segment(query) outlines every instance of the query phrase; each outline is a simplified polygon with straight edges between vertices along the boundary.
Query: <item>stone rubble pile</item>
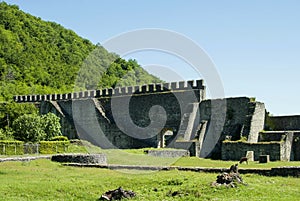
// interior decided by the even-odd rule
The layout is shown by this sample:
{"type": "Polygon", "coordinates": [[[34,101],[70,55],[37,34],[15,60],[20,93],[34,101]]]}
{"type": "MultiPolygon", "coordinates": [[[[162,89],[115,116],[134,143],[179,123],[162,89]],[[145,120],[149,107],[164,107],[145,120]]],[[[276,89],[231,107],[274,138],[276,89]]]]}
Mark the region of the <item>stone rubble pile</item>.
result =
{"type": "Polygon", "coordinates": [[[128,199],[129,198],[135,197],[136,195],[136,193],[130,190],[124,190],[120,187],[114,190],[110,190],[106,192],[102,195],[101,196],[99,199],[100,200],[120,200],[124,198],[128,199]]]}
{"type": "Polygon", "coordinates": [[[245,184],[241,176],[238,172],[238,164],[236,164],[230,167],[230,173],[224,172],[218,175],[216,181],[215,180],[212,184],[212,186],[222,186],[233,187],[237,187],[237,184],[245,184]]]}

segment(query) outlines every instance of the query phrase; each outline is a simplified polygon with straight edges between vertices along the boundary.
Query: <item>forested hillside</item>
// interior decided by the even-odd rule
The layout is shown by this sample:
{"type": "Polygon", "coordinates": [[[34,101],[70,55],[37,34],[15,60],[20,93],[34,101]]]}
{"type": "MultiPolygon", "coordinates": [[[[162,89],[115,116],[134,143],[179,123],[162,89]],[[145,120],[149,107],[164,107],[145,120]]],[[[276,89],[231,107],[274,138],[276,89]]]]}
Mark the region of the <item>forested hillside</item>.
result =
{"type": "MultiPolygon", "coordinates": [[[[117,55],[109,52],[99,45],[92,44],[89,40],[80,37],[74,31],[66,29],[60,25],[54,22],[46,22],[39,18],[26,13],[22,11],[16,5],[9,5],[4,2],[0,2],[0,102],[5,103],[0,105],[0,128],[6,120],[7,114],[12,112],[11,105],[7,105],[12,101],[12,96],[18,94],[33,94],[62,93],[81,90],[108,87],[114,87],[117,85],[131,85],[161,82],[159,79],[149,74],[134,60],[127,61],[121,58],[117,55]]],[[[17,114],[10,114],[10,118],[15,115],[17,114]]]]}
{"type": "Polygon", "coordinates": [[[160,80],[148,74],[138,65],[136,61],[126,61],[122,59],[118,59],[117,55],[107,52],[103,47],[92,44],[89,40],[79,37],[76,33],[71,30],[66,29],[57,23],[44,21],[39,18],[23,12],[16,6],[10,6],[3,2],[0,5],[0,58],[1,98],[10,98],[9,94],[23,94],[61,92],[74,90],[75,81],[80,82],[80,87],[88,87],[89,76],[98,76],[98,87],[107,87],[114,86],[117,80],[132,70],[139,73],[130,73],[133,77],[130,84],[139,84],[159,81],[160,80]],[[97,48],[94,63],[86,67],[90,68],[84,72],[79,72],[83,62],[94,49],[97,48]],[[78,81],[78,74],[84,73],[85,79],[83,79],[81,75],[78,81]],[[109,67],[113,69],[105,70],[109,67]]]}

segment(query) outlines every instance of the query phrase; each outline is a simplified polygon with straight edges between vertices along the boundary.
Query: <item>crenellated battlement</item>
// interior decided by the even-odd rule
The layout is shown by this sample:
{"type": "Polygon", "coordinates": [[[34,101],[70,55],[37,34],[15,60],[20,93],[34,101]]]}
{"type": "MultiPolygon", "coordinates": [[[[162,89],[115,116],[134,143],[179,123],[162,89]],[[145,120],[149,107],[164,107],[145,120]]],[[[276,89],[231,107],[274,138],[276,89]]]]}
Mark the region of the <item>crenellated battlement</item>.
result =
{"type": "Polygon", "coordinates": [[[75,99],[98,98],[104,97],[121,96],[125,96],[138,95],[154,93],[158,93],[173,92],[187,90],[185,91],[196,90],[204,90],[205,88],[203,80],[193,80],[189,81],[184,81],[167,83],[147,84],[149,85],[133,86],[112,88],[108,88],[99,90],[93,90],[63,94],[57,94],[35,95],[18,95],[14,96],[14,102],[37,102],[47,101],[66,100],[75,99]]]}

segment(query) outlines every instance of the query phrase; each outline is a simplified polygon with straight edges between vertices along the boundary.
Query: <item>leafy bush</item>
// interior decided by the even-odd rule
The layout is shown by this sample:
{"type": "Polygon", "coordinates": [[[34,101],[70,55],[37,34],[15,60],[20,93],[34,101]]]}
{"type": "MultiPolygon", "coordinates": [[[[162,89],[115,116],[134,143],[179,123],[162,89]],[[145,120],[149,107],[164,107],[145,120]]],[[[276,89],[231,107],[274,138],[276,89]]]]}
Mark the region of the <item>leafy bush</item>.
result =
{"type": "Polygon", "coordinates": [[[0,140],[14,140],[13,134],[13,130],[11,128],[1,129],[0,127],[0,140]]]}
{"type": "Polygon", "coordinates": [[[3,155],[20,155],[24,154],[24,143],[21,141],[15,141],[1,140],[0,143],[0,154],[3,155]]]}
{"type": "Polygon", "coordinates": [[[62,153],[66,152],[70,143],[69,141],[42,141],[38,144],[40,145],[39,150],[40,153],[43,154],[47,154],[62,153]]]}
{"type": "Polygon", "coordinates": [[[0,140],[6,140],[6,135],[3,129],[0,128],[0,140]]]}
{"type": "Polygon", "coordinates": [[[47,114],[41,116],[41,121],[43,129],[45,133],[45,138],[42,139],[45,140],[49,140],[54,137],[56,136],[60,136],[62,135],[61,131],[60,118],[55,115],[56,114],[51,113],[47,113],[47,114]]]}
{"type": "Polygon", "coordinates": [[[37,142],[46,138],[46,134],[43,128],[43,125],[39,116],[32,114],[26,114],[17,118],[13,123],[14,137],[18,140],[28,142],[37,142]]]}
{"type": "Polygon", "coordinates": [[[61,134],[61,126],[59,121],[60,119],[56,115],[52,113],[48,113],[48,114],[40,116],[39,116],[35,114],[26,114],[21,116],[14,121],[13,124],[14,135],[15,139],[27,142],[38,142],[42,140],[49,140],[54,137],[56,136],[60,136],[61,134]]]}

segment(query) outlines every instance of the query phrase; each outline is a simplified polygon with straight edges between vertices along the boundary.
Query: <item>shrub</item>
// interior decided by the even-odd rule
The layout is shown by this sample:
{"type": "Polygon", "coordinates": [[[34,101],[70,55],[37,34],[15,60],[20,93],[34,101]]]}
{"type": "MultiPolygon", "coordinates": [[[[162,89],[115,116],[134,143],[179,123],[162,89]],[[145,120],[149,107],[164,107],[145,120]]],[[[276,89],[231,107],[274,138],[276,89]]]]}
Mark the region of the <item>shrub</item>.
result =
{"type": "Polygon", "coordinates": [[[26,114],[19,117],[14,121],[12,127],[13,125],[14,135],[15,139],[22,141],[29,142],[37,142],[45,138],[45,132],[42,125],[41,118],[38,116],[34,114],[26,114]]]}
{"type": "Polygon", "coordinates": [[[53,137],[49,140],[52,141],[68,141],[68,138],[65,136],[56,136],[54,137],[53,137]]]}
{"type": "Polygon", "coordinates": [[[55,115],[56,114],[51,113],[47,113],[47,114],[41,116],[41,121],[43,129],[45,133],[45,138],[42,140],[49,140],[54,137],[56,136],[60,136],[62,135],[61,131],[60,118],[55,115]]]}
{"type": "Polygon", "coordinates": [[[38,144],[40,145],[39,150],[40,153],[43,154],[47,154],[62,153],[66,152],[70,143],[69,141],[42,141],[38,144]]]}
{"type": "Polygon", "coordinates": [[[6,140],[6,135],[3,129],[0,128],[0,140],[6,140]]]}
{"type": "Polygon", "coordinates": [[[11,128],[1,129],[0,127],[0,140],[9,140],[13,141],[14,140],[13,133],[12,129],[11,128]]]}
{"type": "Polygon", "coordinates": [[[1,140],[0,143],[0,154],[3,155],[23,155],[24,153],[24,143],[21,141],[13,141],[5,140],[1,140]]]}
{"type": "Polygon", "coordinates": [[[39,116],[35,114],[26,114],[19,117],[13,122],[13,126],[14,134],[15,139],[27,142],[38,142],[42,140],[49,140],[53,137],[57,136],[61,136],[61,130],[60,119],[56,115],[52,113],[50,113],[40,116],[39,116]]]}

